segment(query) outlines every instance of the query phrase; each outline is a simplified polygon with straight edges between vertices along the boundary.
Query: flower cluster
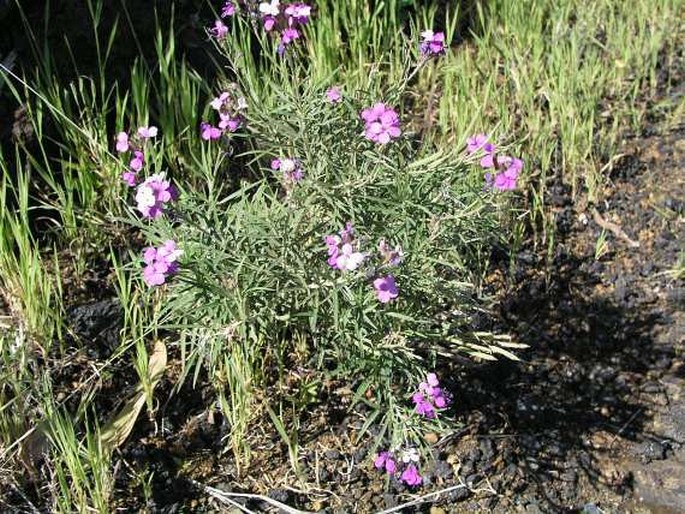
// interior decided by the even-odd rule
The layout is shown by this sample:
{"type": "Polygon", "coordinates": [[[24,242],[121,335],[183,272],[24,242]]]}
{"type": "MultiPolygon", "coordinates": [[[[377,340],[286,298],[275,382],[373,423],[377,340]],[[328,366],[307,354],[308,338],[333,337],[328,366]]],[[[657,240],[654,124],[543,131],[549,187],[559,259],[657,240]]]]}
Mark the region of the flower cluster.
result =
{"type": "Polygon", "coordinates": [[[145,218],[158,219],[163,213],[165,204],[177,198],[177,192],[173,185],[166,178],[166,174],[162,172],[153,175],[149,177],[137,187],[136,198],[137,208],[145,218]]]}
{"type": "Polygon", "coordinates": [[[222,20],[226,18],[231,17],[236,13],[236,7],[233,0],[226,0],[222,8],[220,15],[221,19],[215,21],[214,26],[209,29],[209,33],[218,40],[225,38],[228,32],[228,28],[222,20]]]}
{"type": "Polygon", "coordinates": [[[231,83],[219,96],[214,98],[210,103],[212,109],[218,112],[219,120],[218,126],[214,126],[204,120],[201,124],[201,138],[207,141],[219,139],[226,132],[235,132],[241,127],[244,122],[247,103],[237,84],[231,83]]]}
{"type": "Polygon", "coordinates": [[[178,249],[174,240],[167,240],[163,245],[157,248],[151,247],[144,249],[143,258],[146,266],[143,272],[143,278],[146,284],[151,287],[161,285],[165,283],[167,277],[177,272],[179,268],[178,259],[182,253],[182,250],[178,249]]]}
{"type": "Polygon", "coordinates": [[[480,160],[480,166],[485,169],[491,169],[492,171],[485,174],[486,187],[493,187],[498,190],[502,191],[515,189],[517,185],[517,180],[523,168],[523,160],[506,155],[497,155],[497,147],[493,144],[489,142],[487,136],[483,134],[478,134],[467,139],[467,154],[481,153],[483,154],[480,160]]]}
{"type": "Polygon", "coordinates": [[[300,27],[308,22],[311,16],[312,9],[310,5],[300,2],[292,3],[286,6],[281,6],[280,0],[263,1],[259,5],[259,11],[265,31],[279,34],[279,42],[277,50],[280,55],[284,54],[288,46],[301,37],[300,27]]]}
{"type": "Polygon", "coordinates": [[[425,56],[438,55],[445,53],[446,48],[445,41],[445,34],[442,32],[434,32],[431,30],[426,30],[421,33],[422,40],[420,44],[420,53],[425,56]]]}
{"type": "Polygon", "coordinates": [[[276,170],[280,170],[283,174],[283,178],[286,184],[294,184],[300,182],[304,177],[304,172],[299,159],[287,158],[280,159],[276,158],[271,161],[271,169],[276,170]]]}
{"type": "MultiPolygon", "coordinates": [[[[356,236],[354,228],[349,221],[343,229],[337,234],[329,235],[324,238],[328,255],[328,263],[332,268],[342,271],[352,271],[358,269],[369,256],[360,250],[361,243],[356,236]]],[[[377,298],[382,303],[387,303],[399,296],[399,291],[393,274],[375,278],[373,285],[377,298]]],[[[371,266],[373,275],[378,268],[397,266],[401,263],[403,252],[399,245],[392,249],[385,240],[381,239],[378,246],[380,261],[376,267],[371,266]]]]}
{"type": "Polygon", "coordinates": [[[365,137],[374,142],[380,144],[386,144],[392,140],[399,137],[401,133],[400,126],[400,121],[397,112],[383,103],[379,102],[369,108],[364,109],[361,113],[361,117],[365,123],[365,137]]]}
{"type": "Polygon", "coordinates": [[[391,476],[396,476],[399,471],[400,467],[404,467],[402,471],[399,475],[399,480],[410,486],[417,486],[421,484],[423,480],[418,470],[417,464],[419,460],[419,456],[417,450],[412,448],[403,451],[399,464],[391,451],[381,451],[376,457],[374,464],[375,468],[380,470],[383,469],[391,476]]]}
{"type": "Polygon", "coordinates": [[[355,250],[358,243],[355,236],[355,230],[349,221],[343,230],[339,231],[339,235],[329,235],[325,237],[325,242],[329,256],[328,260],[328,264],[335,269],[343,271],[352,271],[358,268],[362,263],[366,257],[363,253],[355,250]]]}
{"type": "Polygon", "coordinates": [[[439,386],[439,382],[435,373],[428,373],[426,381],[419,383],[419,390],[411,397],[415,405],[415,410],[418,414],[432,419],[436,417],[436,409],[443,409],[447,407],[450,401],[448,395],[439,386]]]}
{"type": "Polygon", "coordinates": [[[154,126],[142,126],[137,129],[136,133],[131,136],[126,132],[121,132],[117,134],[115,147],[117,152],[121,154],[129,152],[133,152],[129,164],[129,168],[123,173],[121,177],[124,182],[131,187],[135,186],[137,182],[138,174],[142,169],[145,163],[144,146],[145,142],[149,139],[157,137],[158,129],[154,126]]]}

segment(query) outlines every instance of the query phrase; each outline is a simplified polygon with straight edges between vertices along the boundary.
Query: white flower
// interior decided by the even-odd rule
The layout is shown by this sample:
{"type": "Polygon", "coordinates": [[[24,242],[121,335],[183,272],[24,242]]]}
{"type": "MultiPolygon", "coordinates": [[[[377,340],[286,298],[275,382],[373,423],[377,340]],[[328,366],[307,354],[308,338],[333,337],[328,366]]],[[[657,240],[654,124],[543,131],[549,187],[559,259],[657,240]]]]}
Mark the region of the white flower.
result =
{"type": "Polygon", "coordinates": [[[280,9],[280,0],[271,0],[271,2],[263,2],[259,4],[259,10],[263,15],[278,16],[280,9]]]}
{"type": "Polygon", "coordinates": [[[419,457],[418,452],[415,448],[409,448],[402,451],[402,461],[405,463],[417,462],[419,461],[419,457]]]}

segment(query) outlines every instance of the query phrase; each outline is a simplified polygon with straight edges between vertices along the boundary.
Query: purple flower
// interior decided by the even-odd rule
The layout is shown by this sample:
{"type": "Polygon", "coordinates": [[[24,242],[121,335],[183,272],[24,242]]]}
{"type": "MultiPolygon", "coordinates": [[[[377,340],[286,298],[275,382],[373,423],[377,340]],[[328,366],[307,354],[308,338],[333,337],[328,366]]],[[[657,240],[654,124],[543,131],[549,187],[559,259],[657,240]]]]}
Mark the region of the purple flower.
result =
{"type": "Polygon", "coordinates": [[[215,20],[214,27],[209,30],[210,34],[218,40],[222,39],[227,35],[228,31],[228,27],[220,20],[215,20]]]}
{"type": "Polygon", "coordinates": [[[311,8],[308,4],[302,3],[295,3],[288,6],[285,10],[285,14],[290,17],[292,21],[302,24],[306,24],[311,16],[311,8]]]}
{"type": "Polygon", "coordinates": [[[226,1],[223,6],[222,9],[220,16],[221,18],[225,18],[230,17],[234,15],[236,11],[236,8],[232,0],[226,0],[226,1]]]}
{"type": "Polygon", "coordinates": [[[329,257],[327,262],[331,267],[336,268],[337,259],[340,252],[340,248],[341,238],[336,235],[327,235],[324,239],[329,257]]]}
{"type": "Polygon", "coordinates": [[[447,394],[440,388],[438,379],[436,373],[429,373],[426,378],[426,381],[420,383],[417,392],[413,394],[412,399],[415,405],[415,410],[417,414],[425,416],[429,418],[434,418],[436,414],[435,409],[442,409],[448,406],[450,400],[447,394]]]}
{"type": "Polygon", "coordinates": [[[374,461],[374,466],[378,469],[384,469],[388,474],[393,475],[397,469],[397,465],[395,461],[389,451],[383,451],[379,453],[374,461]]]}
{"type": "Polygon", "coordinates": [[[338,103],[342,101],[342,94],[339,86],[333,86],[328,89],[325,94],[327,99],[330,103],[334,104],[338,103]]]}
{"type": "Polygon", "coordinates": [[[132,187],[136,185],[137,175],[135,172],[131,171],[127,171],[123,173],[121,177],[124,182],[129,186],[132,187]]]}
{"type": "Polygon", "coordinates": [[[519,159],[508,156],[503,156],[498,159],[498,165],[505,169],[494,177],[494,187],[501,191],[512,190],[516,188],[518,177],[523,167],[523,161],[519,159]]]}
{"type": "Polygon", "coordinates": [[[220,138],[223,132],[220,128],[213,126],[208,123],[203,121],[200,128],[201,130],[201,138],[207,141],[216,140],[220,138]]]}
{"type": "Polygon", "coordinates": [[[119,132],[116,137],[116,151],[119,153],[123,153],[129,150],[129,138],[127,132],[119,132]]]}
{"type": "Polygon", "coordinates": [[[284,29],[281,35],[281,40],[277,49],[279,55],[283,55],[288,45],[300,37],[299,30],[289,27],[284,29]]]}
{"type": "Polygon", "coordinates": [[[472,154],[484,147],[484,146],[488,141],[488,137],[484,134],[477,134],[467,139],[467,153],[472,154]]]}
{"type": "Polygon", "coordinates": [[[345,228],[338,233],[341,235],[330,235],[325,237],[329,258],[327,262],[333,268],[343,271],[352,271],[358,268],[367,257],[361,252],[355,250],[354,242],[354,229],[351,223],[347,222],[345,228]]]}
{"type": "Polygon", "coordinates": [[[414,464],[409,464],[400,476],[400,480],[404,482],[410,486],[416,486],[422,484],[422,478],[418,472],[418,470],[414,464]]]}
{"type": "Polygon", "coordinates": [[[379,144],[386,144],[395,138],[399,137],[401,133],[399,116],[393,109],[380,102],[371,107],[363,110],[361,116],[365,123],[365,137],[370,140],[379,144]]]}
{"type": "Polygon", "coordinates": [[[296,39],[300,37],[299,30],[292,28],[287,28],[282,32],[281,41],[285,46],[289,44],[296,39]]]}
{"type": "Polygon", "coordinates": [[[137,207],[143,216],[147,218],[157,219],[162,215],[165,204],[175,199],[177,194],[175,189],[166,178],[166,174],[162,172],[151,176],[138,186],[136,197],[137,207]]]}
{"type": "Polygon", "coordinates": [[[142,168],[144,164],[144,156],[143,152],[136,150],[134,153],[134,158],[130,161],[129,165],[131,169],[135,172],[139,172],[142,168]]]}
{"type": "Polygon", "coordinates": [[[173,240],[167,240],[160,248],[149,247],[144,250],[143,259],[146,264],[143,274],[143,278],[147,285],[151,287],[161,285],[165,283],[167,277],[177,272],[179,267],[178,264],[178,259],[182,253],[173,240]]]}
{"type": "Polygon", "coordinates": [[[157,127],[153,126],[147,127],[143,126],[143,127],[138,128],[137,133],[140,138],[144,139],[153,138],[157,136],[158,131],[157,127]]]}
{"type": "Polygon", "coordinates": [[[442,31],[436,33],[431,30],[427,30],[420,33],[423,39],[420,45],[420,51],[422,55],[436,55],[443,54],[446,48],[445,43],[445,35],[442,31]]]}
{"type": "Polygon", "coordinates": [[[387,276],[375,279],[373,283],[378,299],[381,303],[387,303],[396,298],[397,298],[399,293],[393,275],[387,275],[387,276]]]}
{"type": "Polygon", "coordinates": [[[247,103],[244,97],[241,93],[237,84],[230,84],[227,91],[222,92],[218,97],[213,98],[210,104],[212,109],[218,111],[220,120],[217,128],[203,121],[201,128],[203,137],[206,140],[218,139],[224,131],[235,132],[242,126],[244,120],[243,113],[247,107],[247,103]]]}
{"type": "Polygon", "coordinates": [[[496,155],[496,146],[488,142],[483,145],[482,149],[485,153],[485,156],[481,158],[480,163],[481,167],[486,168],[492,168],[496,166],[496,161],[495,163],[496,155]]]}
{"type": "Polygon", "coordinates": [[[425,416],[429,418],[434,418],[435,416],[434,408],[430,401],[421,393],[417,392],[412,396],[412,400],[415,405],[415,410],[417,414],[425,416]]]}
{"type": "Polygon", "coordinates": [[[266,32],[270,32],[272,30],[276,23],[276,18],[273,16],[267,15],[263,17],[263,22],[264,28],[266,32]]]}
{"type": "Polygon", "coordinates": [[[240,126],[242,122],[242,119],[237,117],[233,118],[226,114],[220,112],[220,121],[218,127],[223,130],[227,130],[230,132],[235,132],[240,126]]]}

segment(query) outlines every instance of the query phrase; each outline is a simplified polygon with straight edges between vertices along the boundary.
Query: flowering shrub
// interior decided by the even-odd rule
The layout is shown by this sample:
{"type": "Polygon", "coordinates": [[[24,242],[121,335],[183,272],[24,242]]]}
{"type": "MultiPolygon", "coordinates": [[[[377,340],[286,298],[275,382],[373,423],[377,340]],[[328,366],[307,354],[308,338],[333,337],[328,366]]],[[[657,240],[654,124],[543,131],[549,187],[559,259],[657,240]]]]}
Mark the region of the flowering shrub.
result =
{"type": "MultiPolygon", "coordinates": [[[[251,371],[254,382],[270,380],[264,368],[297,365],[353,380],[357,388],[382,415],[393,448],[408,447],[399,458],[392,452],[380,453],[375,465],[412,487],[422,483],[415,446],[426,423],[439,427],[450,398],[433,373],[427,372],[457,353],[493,359],[496,354],[512,357],[509,340],[478,329],[474,316],[483,310],[472,284],[482,270],[482,257],[497,240],[499,196],[482,187],[482,173],[470,164],[475,155],[493,173],[492,188],[509,189],[515,185],[522,162],[502,154],[480,134],[469,140],[466,153],[458,149],[440,150],[418,139],[395,106],[405,105],[404,90],[416,68],[408,69],[397,87],[359,92],[337,86],[326,88],[298,72],[307,66],[272,56],[279,70],[271,98],[256,98],[234,61],[235,81],[209,103],[219,120],[201,122],[199,140],[214,141],[243,127],[245,134],[246,180],[218,180],[216,159],[228,158],[219,145],[203,146],[202,158],[196,160],[207,179],[199,188],[185,187],[180,197],[162,170],[138,184],[135,198],[140,215],[155,221],[140,225],[148,241],[167,241],[162,247],[145,249],[143,278],[150,287],[166,283],[170,275],[177,274],[159,308],[160,323],[186,327],[179,341],[191,369],[202,366],[221,384],[237,369],[223,360],[227,352],[251,371]],[[180,252],[173,241],[183,241],[183,267],[178,266],[180,252]],[[175,201],[173,219],[163,214],[171,201],[175,201]]],[[[222,15],[243,31],[239,15],[250,11],[266,33],[278,35],[279,53],[300,37],[299,28],[310,20],[311,8],[302,2],[283,5],[273,0],[260,3],[225,3],[222,15]]],[[[134,174],[146,167],[143,143],[154,132],[149,129],[137,132],[133,144],[128,137],[117,137],[117,150],[134,152],[129,168],[134,174]]],[[[444,34],[423,32],[420,53],[433,56],[444,52],[444,34]]],[[[227,47],[235,35],[222,32],[227,47]]]]}

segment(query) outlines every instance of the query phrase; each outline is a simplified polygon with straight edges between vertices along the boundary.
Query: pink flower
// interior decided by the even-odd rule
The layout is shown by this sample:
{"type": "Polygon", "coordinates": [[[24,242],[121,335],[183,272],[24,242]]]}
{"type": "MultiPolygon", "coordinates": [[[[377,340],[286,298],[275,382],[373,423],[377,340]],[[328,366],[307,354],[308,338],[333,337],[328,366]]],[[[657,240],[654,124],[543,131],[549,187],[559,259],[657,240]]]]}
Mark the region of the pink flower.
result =
{"type": "Polygon", "coordinates": [[[226,1],[223,6],[222,9],[220,16],[221,18],[225,18],[230,17],[234,15],[236,11],[236,8],[232,0],[226,0],[226,1]]]}
{"type": "Polygon", "coordinates": [[[488,142],[483,145],[482,149],[485,153],[485,156],[481,158],[480,163],[481,167],[486,168],[491,168],[495,167],[496,150],[496,146],[488,142]]]}
{"type": "Polygon", "coordinates": [[[136,150],[134,153],[134,158],[130,161],[129,165],[131,169],[135,172],[139,172],[142,168],[144,164],[144,156],[143,152],[136,150]]]}
{"type": "Polygon", "coordinates": [[[422,393],[418,392],[412,396],[412,400],[415,405],[415,411],[420,415],[430,418],[434,418],[435,414],[433,406],[429,400],[428,401],[422,393]]]}
{"type": "Polygon", "coordinates": [[[413,394],[412,399],[415,405],[415,411],[420,415],[432,418],[436,417],[435,409],[442,409],[448,406],[450,400],[448,395],[440,388],[438,379],[436,373],[429,373],[426,378],[426,381],[420,383],[417,392],[413,394]]]}
{"type": "Polygon", "coordinates": [[[235,132],[240,126],[242,122],[242,118],[233,118],[226,114],[220,112],[220,121],[218,127],[223,130],[227,130],[230,132],[235,132]]]}
{"type": "Polygon", "coordinates": [[[404,482],[410,486],[416,486],[422,484],[422,478],[418,472],[418,470],[414,464],[410,464],[406,468],[401,475],[400,480],[404,482]]]}
{"type": "Polygon", "coordinates": [[[484,146],[488,141],[488,137],[484,134],[477,134],[467,139],[467,153],[472,154],[484,147],[484,146]]]}
{"type": "Polygon", "coordinates": [[[143,278],[147,285],[151,287],[161,285],[165,283],[167,277],[177,272],[179,267],[178,263],[178,259],[182,253],[173,240],[167,240],[160,248],[149,247],[144,250],[143,259],[146,264],[143,274],[143,278]]]}
{"type": "Polygon", "coordinates": [[[435,33],[431,30],[427,30],[420,33],[423,39],[420,45],[420,51],[422,55],[436,55],[444,53],[446,48],[445,43],[445,36],[443,32],[439,32],[435,33]]]}
{"type": "Polygon", "coordinates": [[[143,139],[153,138],[157,136],[158,131],[157,127],[153,126],[147,127],[144,126],[137,129],[137,135],[143,139]]]}
{"type": "Polygon", "coordinates": [[[333,86],[326,91],[326,96],[329,102],[334,104],[342,101],[342,96],[340,88],[337,86],[333,86]]]}
{"type": "Polygon", "coordinates": [[[494,181],[494,187],[500,191],[511,190],[516,188],[518,177],[523,167],[523,161],[509,156],[503,156],[498,159],[498,166],[506,169],[496,175],[494,181]]]}
{"type": "Polygon", "coordinates": [[[163,213],[165,205],[175,199],[177,196],[176,190],[167,179],[164,172],[150,176],[138,186],[136,195],[137,209],[142,213],[143,217],[155,219],[159,218],[163,213]]]}
{"type": "Polygon", "coordinates": [[[365,122],[365,137],[370,140],[379,144],[386,144],[395,138],[399,137],[401,133],[399,117],[397,113],[391,108],[382,103],[377,103],[373,107],[362,110],[361,116],[365,122]]]}
{"type": "Polygon", "coordinates": [[[378,469],[384,469],[388,474],[392,475],[397,471],[397,466],[395,461],[389,451],[384,451],[379,453],[374,461],[374,466],[378,469]]]}
{"type": "Polygon", "coordinates": [[[396,298],[397,298],[399,293],[393,275],[386,275],[388,276],[374,280],[373,285],[377,295],[378,299],[381,303],[387,303],[396,298]]]}
{"type": "Polygon", "coordinates": [[[264,28],[266,32],[270,32],[272,30],[276,23],[276,18],[273,16],[267,15],[263,17],[263,22],[264,28]]]}
{"type": "Polygon", "coordinates": [[[291,184],[300,182],[304,176],[304,172],[301,166],[299,159],[287,158],[282,159],[273,159],[271,162],[271,168],[274,170],[278,170],[282,171],[285,182],[291,184]]]}
{"type": "Polygon", "coordinates": [[[216,140],[220,138],[223,132],[220,128],[213,126],[206,122],[201,122],[201,138],[207,141],[216,140]]]}
{"type": "Polygon", "coordinates": [[[136,185],[137,175],[135,172],[131,171],[127,171],[123,173],[121,177],[124,182],[129,186],[132,187],[136,185]]]}
{"type": "Polygon", "coordinates": [[[220,20],[215,20],[214,27],[209,30],[210,34],[218,40],[222,39],[227,35],[228,31],[228,27],[220,20]]]}
{"type": "Polygon", "coordinates": [[[291,18],[294,21],[301,24],[306,24],[308,20],[311,15],[311,6],[303,3],[295,3],[288,6],[285,10],[285,14],[291,18]]]}
{"type": "Polygon", "coordinates": [[[127,132],[119,132],[116,137],[116,151],[119,153],[123,153],[129,150],[129,138],[127,132]]]}

